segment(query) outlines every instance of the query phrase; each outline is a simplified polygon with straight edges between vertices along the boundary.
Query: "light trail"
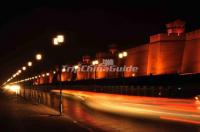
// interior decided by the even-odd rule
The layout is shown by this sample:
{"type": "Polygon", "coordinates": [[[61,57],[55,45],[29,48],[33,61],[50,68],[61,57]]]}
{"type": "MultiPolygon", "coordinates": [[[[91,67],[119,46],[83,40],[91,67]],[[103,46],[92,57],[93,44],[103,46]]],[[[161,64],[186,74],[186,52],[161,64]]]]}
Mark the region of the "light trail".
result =
{"type": "MultiPolygon", "coordinates": [[[[63,94],[66,95],[71,95],[82,100],[84,100],[86,105],[94,109],[100,110],[106,112],[118,114],[127,116],[136,117],[155,119],[168,120],[172,121],[181,122],[200,125],[200,109],[199,111],[200,104],[195,101],[196,100],[190,99],[181,99],[159,98],[153,97],[131,96],[123,95],[111,94],[99,93],[82,91],[74,90],[63,90],[63,94]]],[[[59,92],[59,90],[54,90],[51,92],[59,92]]]]}

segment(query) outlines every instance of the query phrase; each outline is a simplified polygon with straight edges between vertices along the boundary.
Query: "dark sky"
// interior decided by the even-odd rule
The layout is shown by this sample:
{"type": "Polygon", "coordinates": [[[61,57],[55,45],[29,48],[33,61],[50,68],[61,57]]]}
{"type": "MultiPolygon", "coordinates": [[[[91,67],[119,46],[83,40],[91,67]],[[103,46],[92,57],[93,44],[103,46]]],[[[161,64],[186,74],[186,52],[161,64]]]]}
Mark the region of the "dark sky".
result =
{"type": "MultiPolygon", "coordinates": [[[[190,1],[190,4],[177,1],[167,1],[163,0],[159,2],[152,2],[142,1],[139,3],[120,2],[92,3],[85,1],[81,3],[75,1],[74,3],[55,1],[50,3],[40,2],[33,2],[27,1],[27,3],[19,2],[1,4],[0,13],[0,46],[1,50],[0,55],[0,67],[1,69],[0,80],[4,81],[20,68],[29,60],[34,60],[34,54],[39,51],[43,53],[45,56],[43,63],[36,66],[41,67],[44,65],[50,65],[61,57],[63,57],[62,62],[65,63],[75,63],[81,60],[81,56],[85,54],[93,55],[99,51],[106,51],[111,43],[117,43],[119,48],[124,49],[142,44],[147,43],[150,35],[162,32],[165,32],[165,24],[178,18],[187,21],[187,31],[200,28],[200,24],[199,11],[195,4],[190,1]],[[67,40],[64,46],[60,48],[53,48],[51,44],[52,37],[60,33],[65,35],[67,40]]],[[[38,69],[35,65],[35,70],[38,69]]]]}

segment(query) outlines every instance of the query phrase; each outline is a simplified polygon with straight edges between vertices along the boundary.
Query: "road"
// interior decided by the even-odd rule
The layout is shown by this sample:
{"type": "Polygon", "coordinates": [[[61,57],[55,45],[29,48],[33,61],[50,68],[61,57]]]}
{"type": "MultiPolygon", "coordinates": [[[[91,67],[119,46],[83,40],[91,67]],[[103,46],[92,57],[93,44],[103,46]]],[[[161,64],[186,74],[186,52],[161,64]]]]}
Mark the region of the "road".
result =
{"type": "Polygon", "coordinates": [[[58,112],[50,108],[40,104],[35,104],[29,101],[28,101],[9,93],[2,93],[0,90],[0,131],[3,132],[47,132],[45,131],[52,132],[86,132],[101,131],[94,128],[92,128],[88,126],[83,126],[77,122],[75,122],[66,116],[59,117],[59,112],[58,112]]]}
{"type": "MultiPolygon", "coordinates": [[[[183,131],[198,132],[200,131],[200,112],[199,108],[200,104],[192,99],[180,99],[158,98],[149,97],[129,96],[124,95],[108,94],[91,92],[68,90],[63,90],[63,95],[65,98],[63,99],[64,113],[68,115],[73,119],[84,124],[91,125],[97,128],[107,131],[114,131],[131,132],[136,131],[147,132],[158,132],[162,131],[171,132],[183,131]]],[[[51,91],[58,93],[58,90],[51,91]]]]}

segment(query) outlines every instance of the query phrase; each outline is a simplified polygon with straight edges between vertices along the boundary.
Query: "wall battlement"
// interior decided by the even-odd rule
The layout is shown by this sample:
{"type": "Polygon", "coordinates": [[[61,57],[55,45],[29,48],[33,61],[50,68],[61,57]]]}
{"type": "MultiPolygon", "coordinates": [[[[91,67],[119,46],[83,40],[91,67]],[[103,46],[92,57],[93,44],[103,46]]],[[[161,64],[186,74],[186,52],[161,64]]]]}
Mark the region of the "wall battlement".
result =
{"type": "Polygon", "coordinates": [[[200,29],[190,32],[189,31],[186,35],[186,40],[200,39],[200,29]]]}
{"type": "Polygon", "coordinates": [[[185,34],[179,34],[181,35],[176,34],[172,34],[163,33],[159,34],[158,34],[150,36],[150,43],[158,42],[163,41],[172,41],[181,40],[185,40],[185,34]]]}

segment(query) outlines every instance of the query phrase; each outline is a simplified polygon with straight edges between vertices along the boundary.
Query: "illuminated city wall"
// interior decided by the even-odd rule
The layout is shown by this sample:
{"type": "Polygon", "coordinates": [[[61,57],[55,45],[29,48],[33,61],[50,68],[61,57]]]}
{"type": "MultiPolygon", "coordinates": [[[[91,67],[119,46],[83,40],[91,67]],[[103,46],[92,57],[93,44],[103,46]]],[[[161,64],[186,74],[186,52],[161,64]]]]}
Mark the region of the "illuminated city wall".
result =
{"type": "Polygon", "coordinates": [[[148,57],[147,70],[147,74],[145,75],[153,74],[157,74],[159,70],[158,66],[159,67],[160,66],[159,62],[160,50],[160,42],[156,42],[156,43],[149,44],[149,50],[148,57]]]}
{"type": "MultiPolygon", "coordinates": [[[[103,71],[99,70],[97,71],[96,72],[96,78],[99,79],[108,78],[108,72],[101,70],[103,71]]],[[[104,66],[99,66],[96,68],[101,68],[102,69],[106,67],[104,66]]]]}
{"type": "MultiPolygon", "coordinates": [[[[200,30],[199,30],[185,34],[170,34],[164,33],[151,36],[150,37],[150,43],[135,47],[127,50],[128,54],[129,55],[125,58],[118,60],[123,62],[123,65],[129,66],[131,65],[139,68],[137,72],[136,73],[130,72],[126,72],[124,73],[124,77],[138,76],[155,75],[165,74],[186,73],[199,73],[200,71],[200,30]]],[[[121,77],[114,72],[112,76],[111,74],[113,73],[100,72],[96,72],[96,79],[108,78],[121,77]]],[[[83,73],[79,73],[77,74],[77,78],[78,80],[87,79],[88,77],[88,73],[87,75],[83,73]]],[[[93,75],[88,78],[93,79],[94,79],[94,75],[93,75]]]]}
{"type": "Polygon", "coordinates": [[[53,81],[53,74],[54,76],[53,71],[50,71],[49,76],[49,83],[52,83],[53,81]]]}
{"type": "Polygon", "coordinates": [[[61,81],[67,81],[71,80],[71,75],[72,77],[71,72],[62,72],[61,75],[61,81]]]}
{"type": "MultiPolygon", "coordinates": [[[[150,40],[149,43],[126,50],[128,54],[126,57],[119,58],[118,55],[119,52],[115,49],[115,51],[110,57],[110,53],[97,53],[96,58],[95,58],[99,63],[93,66],[100,67],[103,59],[113,59],[116,66],[129,66],[138,67],[138,71],[136,73],[130,72],[119,73],[115,72],[111,72],[109,73],[104,71],[88,72],[84,72],[78,71],[76,75],[76,80],[93,79],[113,78],[126,77],[138,76],[155,75],[168,74],[200,73],[200,29],[185,34],[185,22],[178,20],[170,23],[166,25],[167,29],[167,33],[162,33],[150,36],[150,40]]],[[[68,74],[62,73],[62,81],[71,80],[69,79],[73,77],[68,74]]],[[[87,60],[87,65],[91,65],[90,56],[85,56],[83,60],[87,60]]],[[[45,83],[47,81],[44,79],[37,80],[39,84],[45,83]]]]}
{"type": "MultiPolygon", "coordinates": [[[[158,34],[150,37],[150,43],[134,48],[128,50],[128,57],[126,58],[125,65],[129,66],[130,64],[139,68],[137,73],[133,75],[136,76],[143,76],[153,74],[151,75],[168,74],[179,73],[181,72],[181,68],[183,55],[185,44],[185,36],[184,34],[180,35],[174,34],[167,35],[169,34],[158,34]]],[[[133,74],[130,72],[125,72],[125,77],[131,77],[133,74]]]]}
{"type": "Polygon", "coordinates": [[[174,34],[169,35],[167,34],[159,34],[151,37],[150,40],[149,49],[148,60],[147,75],[151,74],[155,75],[160,74],[165,74],[180,73],[181,69],[182,60],[183,56],[183,53],[185,45],[185,36],[184,34],[180,35],[174,34]]]}
{"type": "Polygon", "coordinates": [[[200,30],[195,30],[195,31],[187,33],[186,38],[186,44],[184,52],[183,62],[182,69],[182,73],[200,73],[200,30]]]}
{"type": "Polygon", "coordinates": [[[77,75],[76,79],[79,80],[89,79],[90,78],[90,74],[87,72],[81,71],[77,71],[77,75]]]}
{"type": "Polygon", "coordinates": [[[144,44],[146,45],[139,46],[135,48],[132,48],[128,50],[127,49],[128,55],[125,60],[125,65],[128,66],[133,65],[131,66],[137,67],[139,68],[137,73],[129,72],[125,72],[124,75],[126,77],[130,77],[134,75],[140,76],[141,75],[146,75],[147,73],[148,56],[148,54],[149,45],[148,44],[144,44]]]}

